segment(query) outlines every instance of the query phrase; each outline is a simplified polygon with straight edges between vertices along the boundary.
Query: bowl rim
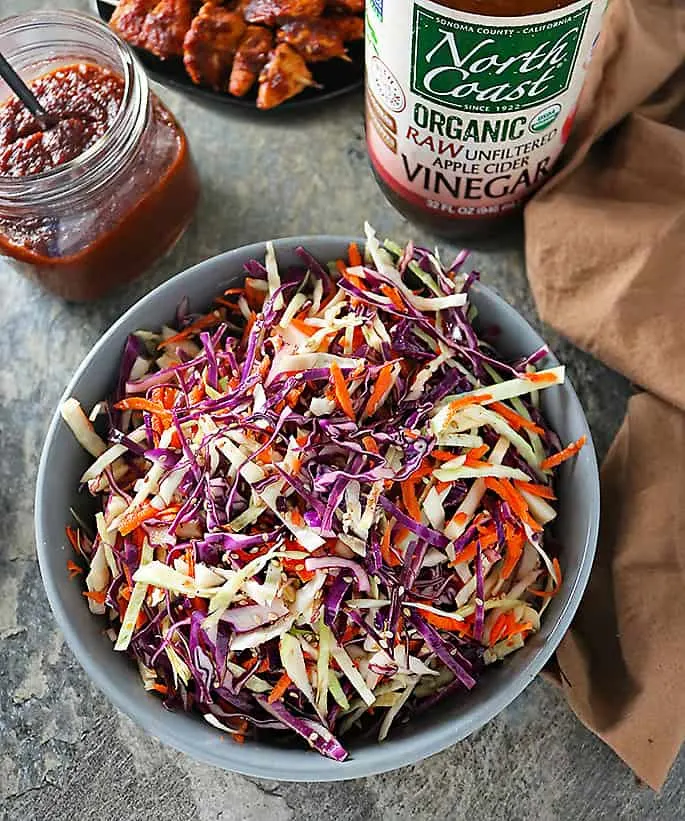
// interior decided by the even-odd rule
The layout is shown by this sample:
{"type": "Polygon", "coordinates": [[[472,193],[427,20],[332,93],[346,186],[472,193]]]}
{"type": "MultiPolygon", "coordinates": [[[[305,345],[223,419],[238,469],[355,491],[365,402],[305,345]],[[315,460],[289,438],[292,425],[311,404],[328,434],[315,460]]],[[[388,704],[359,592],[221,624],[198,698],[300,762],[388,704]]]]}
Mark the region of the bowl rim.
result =
{"type": "MultiPolygon", "coordinates": [[[[241,275],[229,271],[235,257],[259,258],[264,255],[266,240],[224,251],[184,269],[136,301],[103,333],[78,366],[60,398],[45,436],[36,482],[34,516],[37,555],[43,584],[56,621],[77,660],[93,683],[121,711],[148,733],[174,748],[202,762],[244,775],[263,779],[306,783],[340,781],[376,775],[416,763],[457,743],[481,728],[514,701],[539,673],[555,651],[571,623],[588,582],[594,559],[599,528],[600,508],[599,474],[593,441],[586,417],[572,383],[566,379],[570,400],[579,416],[586,437],[592,483],[589,492],[592,508],[577,576],[560,614],[542,646],[536,650],[526,664],[483,703],[457,718],[447,719],[438,726],[412,736],[376,746],[377,753],[372,762],[354,756],[339,764],[312,754],[313,772],[302,776],[297,765],[278,773],[268,763],[268,756],[258,754],[264,748],[255,748],[255,756],[245,755],[245,745],[216,744],[210,748],[183,732],[175,733],[168,718],[183,714],[151,710],[147,699],[133,702],[126,699],[105,667],[92,660],[78,629],[68,617],[55,580],[48,569],[48,536],[43,517],[47,497],[47,480],[52,448],[61,422],[60,407],[63,401],[73,394],[83,376],[117,333],[128,325],[139,309],[175,289],[179,279],[192,278],[209,265],[225,264],[229,278],[241,275]]],[[[366,239],[343,235],[302,235],[272,240],[276,252],[323,243],[338,244],[344,249],[352,241],[366,245],[366,239]]],[[[472,288],[485,294],[503,313],[512,313],[527,326],[540,345],[545,344],[543,339],[521,314],[493,289],[477,281],[472,288]]],[[[550,364],[560,364],[554,353],[549,353],[550,364]]]]}

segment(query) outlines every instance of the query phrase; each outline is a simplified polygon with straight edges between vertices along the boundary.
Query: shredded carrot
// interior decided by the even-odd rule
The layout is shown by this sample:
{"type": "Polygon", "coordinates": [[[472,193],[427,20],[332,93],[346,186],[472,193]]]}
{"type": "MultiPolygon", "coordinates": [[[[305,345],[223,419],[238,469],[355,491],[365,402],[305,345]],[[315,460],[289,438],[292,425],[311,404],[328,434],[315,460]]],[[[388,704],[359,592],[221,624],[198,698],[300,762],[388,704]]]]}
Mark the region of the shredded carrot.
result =
{"type": "Polygon", "coordinates": [[[557,500],[555,494],[550,486],[528,482],[524,482],[519,480],[514,480],[513,484],[519,491],[524,490],[531,495],[551,500],[557,500]]]}
{"type": "Polygon", "coordinates": [[[512,626],[508,631],[506,638],[510,638],[514,635],[527,632],[533,629],[532,623],[528,622],[519,622],[512,626]]]}
{"type": "Polygon", "coordinates": [[[347,267],[342,259],[336,259],[336,268],[339,273],[343,276],[347,276],[347,267]]]}
{"type": "Polygon", "coordinates": [[[250,279],[246,277],[245,282],[245,298],[250,308],[254,311],[259,311],[262,309],[266,294],[266,291],[260,289],[255,287],[250,279]]]}
{"type": "Polygon", "coordinates": [[[449,413],[449,417],[451,417],[460,410],[471,405],[486,402],[492,399],[492,394],[486,393],[480,394],[460,397],[454,400],[448,405],[449,413]]]}
{"type": "Polygon", "coordinates": [[[397,566],[402,563],[400,559],[393,550],[390,544],[391,534],[392,529],[390,525],[388,525],[383,536],[380,547],[382,556],[385,563],[386,564],[391,567],[397,566]]]}
{"type": "Polygon", "coordinates": [[[160,439],[162,434],[164,430],[164,425],[158,416],[155,415],[151,417],[151,425],[153,433],[153,442],[155,447],[159,446],[160,439]]]}
{"type": "Polygon", "coordinates": [[[139,526],[132,531],[131,535],[131,539],[138,549],[139,553],[142,549],[146,536],[146,532],[143,528],[139,526]]]}
{"type": "Polygon", "coordinates": [[[188,547],[185,552],[185,556],[188,569],[188,576],[194,579],[195,575],[195,556],[193,547],[188,547]]]}
{"type": "Polygon", "coordinates": [[[521,429],[529,430],[540,435],[544,435],[544,430],[533,422],[509,408],[501,402],[493,402],[490,406],[491,409],[499,414],[509,422],[510,426],[516,430],[521,429]]]}
{"type": "Polygon", "coordinates": [[[341,370],[337,363],[332,362],[330,367],[336,398],[340,407],[349,418],[355,420],[355,415],[351,398],[341,370]]]}
{"type": "Polygon", "coordinates": [[[498,543],[498,536],[496,530],[494,526],[493,526],[478,536],[478,540],[482,549],[492,547],[498,543]]]}
{"type": "MultiPolygon", "coordinates": [[[[359,290],[363,291],[367,290],[365,282],[358,276],[352,274],[348,271],[346,271],[345,276],[348,281],[355,287],[359,290]]],[[[353,297],[351,297],[351,301],[356,299],[353,297]]]]}
{"type": "Polygon", "coordinates": [[[291,517],[292,521],[296,526],[301,527],[305,525],[305,521],[302,514],[298,508],[293,508],[291,512],[291,517]]]}
{"type": "Polygon", "coordinates": [[[143,610],[141,609],[138,614],[136,621],[136,629],[140,629],[148,620],[147,616],[143,610]]]}
{"type": "Polygon", "coordinates": [[[178,504],[173,504],[159,511],[157,518],[164,521],[172,521],[180,509],[181,506],[178,504]]]}
{"type": "Polygon", "coordinates": [[[416,495],[415,487],[415,483],[412,479],[408,479],[400,482],[402,498],[405,509],[410,516],[417,522],[421,522],[421,512],[416,495]]]}
{"type": "Polygon", "coordinates": [[[119,595],[124,601],[129,601],[131,596],[131,587],[127,585],[122,585],[119,591],[119,595]]]}
{"type": "Polygon", "coordinates": [[[192,387],[188,394],[188,405],[192,406],[200,402],[205,396],[205,386],[200,382],[192,387]]]}
{"type": "Polygon", "coordinates": [[[125,563],[123,563],[124,574],[126,578],[129,588],[133,588],[134,584],[129,566],[125,563]]]}
{"type": "Polygon", "coordinates": [[[449,564],[453,567],[457,565],[457,564],[468,563],[475,559],[477,552],[477,540],[474,540],[466,545],[460,552],[456,554],[454,561],[449,564]]]}
{"type": "Polygon", "coordinates": [[[268,703],[272,703],[282,698],[285,693],[292,682],[287,673],[283,673],[277,681],[267,699],[268,703]]]}
{"type": "Polygon", "coordinates": [[[362,443],[368,452],[376,454],[380,453],[378,447],[373,437],[369,435],[365,435],[362,439],[362,443]]]}
{"type": "Polygon", "coordinates": [[[490,629],[489,642],[490,646],[495,644],[503,637],[506,632],[507,626],[507,613],[500,613],[490,629]]]}
{"type": "Polygon", "coordinates": [[[160,511],[151,505],[147,505],[134,509],[124,514],[122,518],[118,529],[121,534],[125,536],[132,532],[140,525],[147,520],[158,515],[160,511]]]}
{"type": "Polygon", "coordinates": [[[526,632],[532,629],[532,624],[528,622],[517,622],[512,612],[506,612],[499,615],[491,628],[489,641],[490,647],[502,640],[517,634],[526,632]]]}
{"type": "Polygon", "coordinates": [[[437,461],[442,462],[448,461],[452,460],[456,458],[457,454],[442,450],[433,450],[430,454],[431,457],[437,461]]]}
{"type": "Polygon", "coordinates": [[[118,612],[120,621],[123,623],[127,607],[128,600],[119,596],[115,603],[117,607],[118,612]]]}
{"type": "Polygon", "coordinates": [[[107,596],[106,591],[83,591],[82,594],[85,597],[99,604],[104,604],[107,596]]]}
{"type": "Polygon", "coordinates": [[[462,512],[457,512],[453,517],[449,524],[452,525],[461,527],[461,526],[465,525],[469,518],[467,514],[462,512]]]}
{"type": "Polygon", "coordinates": [[[350,623],[345,630],[340,640],[340,644],[344,645],[356,638],[359,634],[359,629],[355,624],[350,623]]]}
{"type": "Polygon", "coordinates": [[[168,687],[164,684],[159,682],[155,682],[151,685],[152,689],[164,695],[168,694],[168,687]]]}
{"type": "Polygon", "coordinates": [[[235,303],[221,297],[215,297],[214,300],[215,303],[225,308],[234,313],[242,314],[239,306],[235,303]]]}
{"type": "Polygon", "coordinates": [[[557,466],[571,457],[578,453],[587,442],[587,437],[584,435],[577,440],[566,447],[557,453],[547,458],[540,463],[541,469],[546,470],[553,468],[557,466]]]}
{"type": "Polygon", "coordinates": [[[196,611],[200,611],[204,613],[208,613],[208,604],[207,600],[201,597],[193,597],[191,600],[193,609],[196,611]]]}
{"type": "Polygon", "coordinates": [[[367,402],[364,411],[364,417],[372,416],[376,411],[378,407],[392,383],[392,364],[388,363],[383,366],[379,372],[370,397],[367,402]]]}
{"type": "Polygon", "coordinates": [[[81,567],[70,559],[66,561],[66,566],[69,573],[70,578],[74,578],[84,572],[82,567],[81,567]]]}
{"type": "Polygon", "coordinates": [[[232,733],[231,738],[235,743],[242,744],[245,742],[246,738],[245,734],[239,733],[232,733]]]}
{"type": "Polygon", "coordinates": [[[529,511],[528,506],[524,498],[508,479],[496,479],[492,477],[486,477],[484,480],[486,488],[494,492],[507,503],[517,517],[527,524],[533,531],[541,531],[542,527],[532,516],[529,511]]]}
{"type": "Polygon", "coordinates": [[[425,459],[424,462],[414,471],[406,478],[415,481],[432,475],[434,469],[425,459]]]}
{"type": "Polygon", "coordinates": [[[70,526],[66,526],[65,531],[68,539],[71,545],[76,552],[80,554],[81,552],[79,545],[78,533],[77,533],[76,529],[70,526]]]}
{"type": "Polygon", "coordinates": [[[363,260],[359,250],[357,244],[353,242],[351,242],[348,247],[348,257],[350,264],[350,266],[355,267],[362,265],[363,260]]]}
{"type": "Polygon", "coordinates": [[[200,318],[180,332],[160,342],[157,348],[162,348],[183,341],[189,337],[213,325],[217,325],[221,320],[219,316],[214,312],[210,313],[200,318]]]}
{"type": "Polygon", "coordinates": [[[116,403],[114,406],[116,410],[135,410],[146,411],[160,418],[165,424],[170,425],[172,418],[171,413],[160,404],[141,397],[130,397],[116,403]]]}
{"type": "Polygon", "coordinates": [[[176,389],[166,386],[162,386],[153,389],[150,394],[150,399],[157,404],[161,405],[162,408],[169,410],[174,406],[177,395],[176,389]]]}
{"type": "Polygon", "coordinates": [[[471,449],[466,456],[464,463],[465,466],[474,467],[487,467],[491,464],[489,461],[480,459],[487,453],[489,448],[488,445],[483,445],[479,447],[471,449]]]}
{"type": "Polygon", "coordinates": [[[273,449],[268,445],[265,449],[257,453],[253,456],[254,461],[260,464],[268,465],[273,464],[273,449]]]}
{"type": "Polygon", "coordinates": [[[380,284],[380,290],[390,301],[395,308],[402,313],[406,313],[406,308],[404,303],[397,290],[394,288],[386,284],[380,284]]]}
{"type": "Polygon", "coordinates": [[[534,384],[552,384],[557,382],[556,378],[554,374],[548,373],[533,373],[524,374],[523,378],[528,381],[534,384]]]}
{"type": "Polygon", "coordinates": [[[526,541],[525,534],[519,529],[514,527],[506,522],[505,527],[506,555],[501,571],[501,577],[506,580],[510,577],[517,565],[522,555],[526,541]]]}
{"type": "Polygon", "coordinates": [[[295,329],[304,334],[308,336],[314,335],[319,329],[309,324],[305,321],[297,318],[293,318],[290,323],[295,329]]]}
{"type": "Polygon", "coordinates": [[[558,591],[558,587],[550,591],[545,591],[532,588],[528,588],[526,592],[530,593],[536,596],[543,598],[550,598],[556,595],[558,591]]]}
{"type": "MultiPolygon", "coordinates": [[[[302,559],[283,557],[281,561],[282,566],[286,573],[291,575],[294,574],[303,582],[309,581],[315,576],[315,572],[306,570],[302,559]]],[[[301,546],[295,539],[285,541],[287,549],[296,550],[301,550],[301,546]]],[[[249,558],[254,558],[254,553],[249,558]]]]}
{"type": "Polygon", "coordinates": [[[552,565],[555,572],[555,580],[557,587],[560,587],[562,583],[562,573],[560,565],[558,558],[554,557],[552,561],[552,565]]]}
{"type": "Polygon", "coordinates": [[[467,467],[477,468],[481,468],[486,469],[492,466],[490,462],[481,460],[474,459],[469,456],[467,456],[463,465],[467,467]]]}
{"type": "Polygon", "coordinates": [[[300,385],[290,390],[286,395],[286,401],[289,407],[293,409],[296,407],[299,400],[304,390],[305,385],[300,385]]]}
{"type": "Polygon", "coordinates": [[[470,632],[469,626],[463,619],[459,619],[447,616],[442,616],[426,610],[420,610],[420,615],[426,622],[439,629],[449,631],[456,631],[466,635],[470,632]]]}
{"type": "Polygon", "coordinates": [[[441,494],[449,488],[451,483],[437,480],[434,486],[437,493],[441,494]]]}

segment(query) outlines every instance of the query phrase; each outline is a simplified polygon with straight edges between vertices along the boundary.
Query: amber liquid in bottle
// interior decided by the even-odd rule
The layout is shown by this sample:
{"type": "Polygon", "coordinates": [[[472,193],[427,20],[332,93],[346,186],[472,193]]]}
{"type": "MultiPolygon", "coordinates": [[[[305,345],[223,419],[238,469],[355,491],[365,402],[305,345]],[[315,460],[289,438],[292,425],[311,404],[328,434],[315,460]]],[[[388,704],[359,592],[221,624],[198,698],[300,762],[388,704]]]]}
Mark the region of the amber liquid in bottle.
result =
{"type": "Polygon", "coordinates": [[[479,246],[505,243],[520,223],[523,205],[548,179],[568,137],[585,72],[598,37],[605,0],[385,0],[367,0],[367,81],[366,114],[367,145],[373,171],[388,201],[409,220],[431,232],[479,246]]]}

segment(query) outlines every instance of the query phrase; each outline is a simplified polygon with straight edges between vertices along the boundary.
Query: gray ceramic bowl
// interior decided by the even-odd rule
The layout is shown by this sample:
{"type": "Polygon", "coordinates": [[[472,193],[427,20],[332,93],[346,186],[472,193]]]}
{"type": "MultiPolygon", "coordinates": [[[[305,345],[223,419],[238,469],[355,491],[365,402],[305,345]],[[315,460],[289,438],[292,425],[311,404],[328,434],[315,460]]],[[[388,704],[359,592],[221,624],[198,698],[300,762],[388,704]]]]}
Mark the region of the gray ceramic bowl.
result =
{"type": "MultiPolygon", "coordinates": [[[[445,703],[398,730],[385,743],[365,742],[350,745],[350,760],[339,764],[297,746],[288,749],[251,741],[239,746],[220,738],[220,733],[197,717],[164,710],[158,697],[143,690],[136,667],[123,655],[113,652],[110,640],[103,635],[103,621],[91,615],[82,597],[80,585],[67,577],[64,529],[71,506],[84,511],[85,498],[77,493],[79,477],[89,461],[56,411],[46,438],[38,474],[35,510],[37,549],[43,581],[56,618],[70,646],[89,676],[114,704],[150,734],[204,762],[256,777],[298,781],[342,780],[370,775],[419,761],[465,738],[503,710],[537,675],[567,630],[587,583],[595,551],[599,514],[598,470],[587,423],[573,388],[568,383],[542,392],[544,414],[565,443],[585,434],[590,441],[577,458],[561,467],[559,478],[559,515],[555,532],[563,545],[561,560],[564,576],[562,590],[547,609],[540,632],[501,665],[488,670],[474,691],[445,703]]],[[[252,258],[262,259],[266,247],[261,243],[220,254],[179,274],[139,301],[106,332],[78,369],[63,397],[76,396],[86,409],[111,391],[127,334],[138,329],[154,329],[173,318],[177,304],[187,294],[195,311],[209,307],[213,297],[241,277],[242,263],[252,258]]],[[[477,284],[471,293],[484,323],[501,327],[500,352],[511,358],[533,352],[543,341],[517,312],[486,287],[477,284]]],[[[291,249],[301,244],[323,261],[343,256],[350,238],[318,236],[283,239],[275,242],[278,258],[285,266],[297,261],[291,249]]]]}

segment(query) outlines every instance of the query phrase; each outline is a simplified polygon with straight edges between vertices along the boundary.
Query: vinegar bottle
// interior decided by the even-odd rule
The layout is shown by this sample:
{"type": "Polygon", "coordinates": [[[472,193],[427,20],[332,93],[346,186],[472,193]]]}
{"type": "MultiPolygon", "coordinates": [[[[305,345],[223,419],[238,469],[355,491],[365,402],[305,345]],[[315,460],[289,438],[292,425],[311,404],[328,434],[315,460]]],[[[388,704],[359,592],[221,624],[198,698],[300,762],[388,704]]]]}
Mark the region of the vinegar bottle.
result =
{"type": "Polygon", "coordinates": [[[455,239],[477,241],[499,233],[521,210],[521,206],[549,177],[569,134],[588,65],[599,35],[605,0],[367,0],[366,47],[366,141],[371,164],[385,196],[404,216],[428,230],[455,239]]]}

